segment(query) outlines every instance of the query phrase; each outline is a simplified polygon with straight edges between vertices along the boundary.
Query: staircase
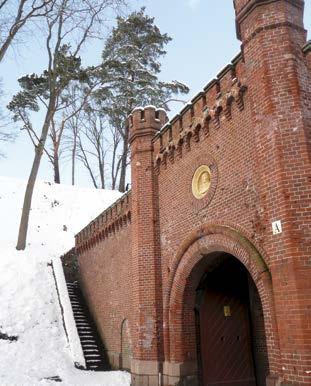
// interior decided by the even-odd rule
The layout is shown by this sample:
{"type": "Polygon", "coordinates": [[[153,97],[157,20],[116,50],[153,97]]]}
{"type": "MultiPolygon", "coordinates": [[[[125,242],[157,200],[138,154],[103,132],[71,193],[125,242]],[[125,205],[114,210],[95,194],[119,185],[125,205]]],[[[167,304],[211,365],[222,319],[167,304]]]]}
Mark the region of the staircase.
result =
{"type": "Polygon", "coordinates": [[[109,364],[107,359],[95,324],[91,316],[77,281],[73,282],[67,282],[67,287],[70,300],[77,329],[85,359],[87,370],[102,371],[109,370],[109,364]]]}

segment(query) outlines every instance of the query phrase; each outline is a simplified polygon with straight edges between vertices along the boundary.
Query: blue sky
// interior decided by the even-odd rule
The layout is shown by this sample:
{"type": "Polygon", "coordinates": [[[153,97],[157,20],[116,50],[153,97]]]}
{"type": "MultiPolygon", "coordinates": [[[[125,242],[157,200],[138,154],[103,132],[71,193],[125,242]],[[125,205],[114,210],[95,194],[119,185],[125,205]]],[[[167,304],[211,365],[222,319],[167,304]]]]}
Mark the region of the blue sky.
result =
{"type": "MultiPolygon", "coordinates": [[[[219,0],[215,1],[203,0],[130,0],[131,9],[137,9],[145,4],[148,14],[155,17],[155,22],[162,32],[168,33],[173,39],[167,47],[167,54],[163,61],[161,79],[166,80],[177,80],[185,82],[191,90],[187,100],[200,91],[240,50],[240,42],[236,39],[233,3],[232,0],[219,0]]],[[[46,58],[41,54],[40,39],[34,36],[24,48],[20,46],[17,51],[11,50],[5,61],[0,67],[0,73],[7,95],[7,99],[18,90],[17,79],[24,74],[35,72],[40,73],[46,65],[46,58]]],[[[27,178],[30,170],[33,156],[33,150],[25,133],[21,133],[14,144],[7,145],[5,150],[7,155],[6,160],[0,160],[0,175],[22,178],[27,178]]],[[[99,63],[103,42],[96,42],[81,56],[87,59],[86,64],[99,63]]],[[[39,178],[46,180],[53,180],[52,168],[44,161],[40,169],[39,178]]],[[[305,12],[305,26],[311,33],[311,1],[307,0],[305,12]]],[[[64,182],[69,183],[70,162],[63,164],[64,182]]],[[[78,184],[87,185],[88,180],[85,174],[81,171],[78,184]]]]}

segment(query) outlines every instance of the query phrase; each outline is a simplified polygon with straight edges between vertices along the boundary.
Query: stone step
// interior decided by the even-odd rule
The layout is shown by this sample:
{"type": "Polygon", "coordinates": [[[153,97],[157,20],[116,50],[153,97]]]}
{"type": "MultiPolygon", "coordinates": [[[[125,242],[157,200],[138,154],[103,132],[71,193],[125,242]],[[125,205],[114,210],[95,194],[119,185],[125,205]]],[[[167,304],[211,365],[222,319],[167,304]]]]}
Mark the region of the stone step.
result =
{"type": "Polygon", "coordinates": [[[79,327],[90,327],[91,328],[89,324],[86,322],[76,322],[76,325],[79,327]]]}
{"type": "Polygon", "coordinates": [[[101,363],[101,359],[87,359],[87,362],[90,363],[101,363]]]}
{"type": "Polygon", "coordinates": [[[84,352],[87,353],[99,353],[98,349],[96,348],[90,349],[92,348],[84,348],[84,352]]]}
{"type": "Polygon", "coordinates": [[[102,356],[98,353],[85,353],[85,357],[89,358],[93,358],[96,359],[94,358],[99,358],[102,356]]]}
{"type": "Polygon", "coordinates": [[[94,323],[92,319],[81,291],[78,285],[75,281],[74,283],[67,283],[67,288],[77,329],[85,359],[87,369],[98,371],[108,369],[108,365],[104,362],[101,350],[102,345],[94,323]]]}

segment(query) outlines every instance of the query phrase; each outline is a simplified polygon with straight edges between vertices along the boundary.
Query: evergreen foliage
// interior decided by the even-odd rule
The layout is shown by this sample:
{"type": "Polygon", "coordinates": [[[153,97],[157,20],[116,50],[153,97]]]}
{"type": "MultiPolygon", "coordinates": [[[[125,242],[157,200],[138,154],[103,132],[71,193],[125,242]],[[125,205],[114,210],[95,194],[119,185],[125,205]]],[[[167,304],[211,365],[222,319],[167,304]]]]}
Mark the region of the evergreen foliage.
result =
{"type": "Polygon", "coordinates": [[[173,95],[180,93],[188,93],[189,90],[187,86],[178,81],[165,82],[159,80],[158,76],[161,70],[161,66],[160,59],[166,54],[165,47],[172,39],[166,34],[162,34],[159,29],[154,23],[154,18],[145,14],[145,10],[143,7],[140,11],[131,13],[128,18],[117,17],[117,25],[113,30],[105,45],[102,55],[102,71],[101,75],[104,83],[108,82],[111,93],[108,106],[105,107],[109,112],[109,103],[111,106],[111,110],[115,111],[115,108],[126,117],[130,113],[132,109],[138,105],[145,105],[152,104],[169,110],[167,102],[173,95]]]}
{"type": "Polygon", "coordinates": [[[180,93],[185,94],[189,92],[189,88],[184,84],[176,80],[169,82],[159,80],[159,74],[161,70],[161,64],[160,59],[166,54],[165,46],[172,40],[166,33],[162,34],[158,27],[154,24],[154,18],[145,14],[145,7],[140,10],[130,14],[127,18],[117,17],[117,25],[113,30],[105,45],[102,55],[102,62],[100,74],[103,86],[96,94],[97,99],[112,125],[120,132],[123,140],[123,146],[119,190],[124,192],[125,186],[125,178],[128,150],[128,136],[127,117],[136,106],[154,105],[169,110],[168,102],[174,96],[180,93]]]}
{"type": "Polygon", "coordinates": [[[61,107],[59,105],[66,103],[66,87],[73,81],[77,81],[81,82],[87,80],[87,71],[81,68],[81,59],[70,54],[70,47],[67,45],[63,45],[57,53],[55,59],[55,64],[53,70],[45,70],[41,75],[33,74],[23,76],[18,81],[21,89],[12,99],[7,108],[13,113],[13,119],[16,121],[22,120],[25,125],[25,119],[28,118],[29,111],[37,112],[40,110],[40,106],[44,105],[50,98],[51,92],[57,96],[58,102],[57,108],[61,107]]]}

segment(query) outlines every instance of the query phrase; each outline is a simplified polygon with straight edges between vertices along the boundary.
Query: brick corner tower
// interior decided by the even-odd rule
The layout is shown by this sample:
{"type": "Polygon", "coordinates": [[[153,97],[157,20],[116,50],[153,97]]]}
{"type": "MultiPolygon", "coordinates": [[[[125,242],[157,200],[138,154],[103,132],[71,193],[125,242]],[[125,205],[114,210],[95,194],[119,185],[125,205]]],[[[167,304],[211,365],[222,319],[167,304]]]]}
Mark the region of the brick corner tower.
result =
{"type": "Polygon", "coordinates": [[[271,384],[302,385],[311,383],[309,367],[311,356],[310,293],[311,288],[310,271],[311,242],[310,179],[311,85],[311,79],[305,30],[303,24],[304,0],[235,0],[237,35],[242,42],[242,50],[252,110],[254,140],[256,144],[258,172],[261,182],[260,198],[266,213],[267,231],[264,242],[264,248],[269,258],[268,264],[272,277],[279,343],[279,358],[271,368],[271,384]],[[272,232],[273,225],[278,227],[276,234],[272,232]]]}
{"type": "Polygon", "coordinates": [[[130,130],[131,164],[132,196],[132,278],[133,284],[132,288],[133,322],[133,355],[131,369],[133,385],[158,385],[162,354],[161,339],[161,288],[161,276],[157,200],[157,186],[154,173],[153,154],[153,137],[167,121],[166,111],[150,106],[146,107],[134,109],[129,118],[130,130]]]}

